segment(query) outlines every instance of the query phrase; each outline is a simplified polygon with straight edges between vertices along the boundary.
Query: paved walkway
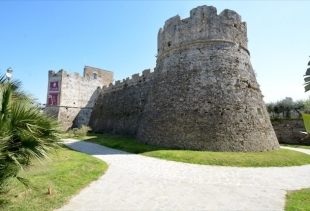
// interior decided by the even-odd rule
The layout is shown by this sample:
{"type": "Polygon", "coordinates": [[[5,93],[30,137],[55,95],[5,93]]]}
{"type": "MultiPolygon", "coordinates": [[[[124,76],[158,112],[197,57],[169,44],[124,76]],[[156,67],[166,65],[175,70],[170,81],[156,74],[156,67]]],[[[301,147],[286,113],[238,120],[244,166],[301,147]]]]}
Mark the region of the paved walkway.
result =
{"type": "MultiPolygon", "coordinates": [[[[72,210],[181,210],[284,210],[286,190],[295,190],[303,188],[310,187],[310,165],[306,165],[298,167],[270,167],[266,168],[230,167],[213,166],[190,164],[168,161],[127,153],[122,151],[116,150],[90,143],[71,140],[67,140],[67,144],[70,148],[90,154],[109,163],[109,169],[100,179],[92,183],[86,188],[82,190],[79,194],[72,198],[70,202],[58,211],[72,210]]],[[[310,154],[310,150],[298,149],[300,151],[310,154]]]]}

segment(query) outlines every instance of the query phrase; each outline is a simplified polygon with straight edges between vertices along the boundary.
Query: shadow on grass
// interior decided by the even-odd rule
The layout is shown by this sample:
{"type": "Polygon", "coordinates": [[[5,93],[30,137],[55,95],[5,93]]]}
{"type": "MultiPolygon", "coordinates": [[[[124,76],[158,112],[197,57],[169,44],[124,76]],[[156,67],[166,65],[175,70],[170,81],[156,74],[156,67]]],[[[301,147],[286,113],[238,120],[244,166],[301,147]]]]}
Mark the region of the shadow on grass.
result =
{"type": "Polygon", "coordinates": [[[126,154],[130,153],[137,154],[141,154],[154,151],[163,150],[178,150],[176,149],[172,149],[153,146],[147,145],[136,141],[134,137],[130,136],[115,135],[109,134],[96,134],[90,133],[86,138],[82,139],[82,140],[93,143],[103,146],[103,149],[98,150],[91,148],[93,149],[88,149],[85,147],[83,147],[83,142],[79,142],[69,143],[65,144],[69,147],[73,149],[77,149],[79,152],[79,149],[83,149],[83,153],[84,152],[88,154],[94,155],[105,154],[103,155],[112,154],[126,154]],[[113,150],[109,149],[110,148],[114,149],[113,150]]]}
{"type": "Polygon", "coordinates": [[[116,135],[104,134],[90,134],[84,138],[78,138],[83,141],[79,142],[68,142],[64,144],[71,149],[92,155],[111,155],[122,154],[124,155],[132,153],[135,154],[141,154],[154,151],[163,150],[172,150],[174,149],[169,149],[152,146],[146,145],[138,142],[132,137],[116,135]],[[98,145],[89,146],[89,143],[99,144],[101,147],[96,146],[98,145]]]}
{"type": "Polygon", "coordinates": [[[260,152],[249,152],[245,153],[235,152],[222,152],[200,151],[187,150],[166,148],[147,145],[136,141],[134,137],[109,134],[95,134],[91,133],[87,136],[79,139],[89,143],[81,142],[67,143],[69,147],[82,152],[93,155],[106,155],[121,154],[125,155],[129,153],[138,154],[151,157],[180,162],[207,165],[231,166],[242,167],[273,167],[296,166],[310,164],[310,155],[292,150],[288,149],[280,149],[276,151],[260,152]],[[101,146],[89,144],[90,143],[100,144],[101,146]]]}

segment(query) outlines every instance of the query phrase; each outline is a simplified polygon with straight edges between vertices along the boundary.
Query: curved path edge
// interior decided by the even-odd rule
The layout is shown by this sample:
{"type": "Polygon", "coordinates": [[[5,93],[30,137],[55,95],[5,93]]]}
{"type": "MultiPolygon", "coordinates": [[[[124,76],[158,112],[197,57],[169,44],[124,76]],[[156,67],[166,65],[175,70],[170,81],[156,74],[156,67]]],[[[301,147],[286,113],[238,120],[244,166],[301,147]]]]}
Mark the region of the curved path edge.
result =
{"type": "MultiPolygon", "coordinates": [[[[310,165],[287,167],[233,167],[213,166],[192,164],[169,161],[133,154],[87,142],[79,141],[71,139],[66,139],[65,144],[72,149],[92,155],[108,163],[109,167],[108,171],[96,181],[93,182],[70,200],[68,204],[57,210],[59,211],[78,210],[172,210],[284,210],[286,191],[310,187],[310,181],[308,178],[310,174],[310,165]]],[[[290,149],[310,154],[310,150],[297,148],[283,147],[284,148],[290,149]]]]}

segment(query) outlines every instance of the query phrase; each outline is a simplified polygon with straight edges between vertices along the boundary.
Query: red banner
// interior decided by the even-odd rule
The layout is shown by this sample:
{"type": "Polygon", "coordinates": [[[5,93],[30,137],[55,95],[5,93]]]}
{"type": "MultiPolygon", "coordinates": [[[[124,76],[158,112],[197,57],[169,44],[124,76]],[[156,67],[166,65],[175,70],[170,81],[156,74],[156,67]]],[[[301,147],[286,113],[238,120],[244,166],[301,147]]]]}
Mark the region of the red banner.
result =
{"type": "Polygon", "coordinates": [[[55,82],[50,82],[49,89],[48,104],[49,105],[58,105],[58,101],[59,85],[59,81],[53,81],[55,82]]]}
{"type": "Polygon", "coordinates": [[[57,81],[53,82],[50,82],[50,87],[49,91],[52,92],[59,92],[59,82],[57,81]]]}
{"type": "Polygon", "coordinates": [[[49,93],[48,104],[51,105],[58,105],[58,93],[49,93]]]}

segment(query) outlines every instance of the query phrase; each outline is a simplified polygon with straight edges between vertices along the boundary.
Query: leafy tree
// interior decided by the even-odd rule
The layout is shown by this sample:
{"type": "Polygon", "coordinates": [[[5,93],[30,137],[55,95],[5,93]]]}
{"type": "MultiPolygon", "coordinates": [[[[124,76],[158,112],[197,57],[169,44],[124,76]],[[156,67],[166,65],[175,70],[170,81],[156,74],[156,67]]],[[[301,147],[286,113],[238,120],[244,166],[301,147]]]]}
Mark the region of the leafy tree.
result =
{"type": "Polygon", "coordinates": [[[286,97],[286,98],[280,101],[279,104],[280,104],[282,108],[283,116],[286,118],[291,118],[291,111],[293,110],[294,104],[294,103],[291,97],[286,97]]]}
{"type": "Polygon", "coordinates": [[[267,103],[266,106],[268,112],[271,116],[273,119],[275,116],[275,111],[273,110],[275,110],[274,106],[275,108],[275,103],[267,103]]]}
{"type": "MultiPolygon", "coordinates": [[[[304,101],[301,100],[295,101],[290,97],[286,97],[285,99],[278,101],[275,103],[267,103],[266,106],[267,110],[272,118],[291,118],[292,116],[301,118],[302,112],[304,110],[305,106],[304,101]]],[[[309,107],[310,105],[310,100],[309,102],[309,107]]]]}
{"type": "Polygon", "coordinates": [[[274,108],[274,114],[275,112],[277,119],[279,117],[281,112],[282,112],[282,107],[277,103],[279,102],[275,103],[274,108]]]}
{"type": "Polygon", "coordinates": [[[308,100],[303,101],[304,107],[304,113],[310,113],[310,98],[306,99],[308,100]]]}
{"type": "Polygon", "coordinates": [[[55,148],[59,147],[60,133],[60,128],[58,122],[51,117],[44,115],[40,110],[32,96],[20,90],[21,82],[17,80],[8,81],[4,75],[0,77],[0,192],[8,180],[8,179],[13,177],[16,178],[24,184],[29,186],[28,181],[17,176],[19,171],[24,167],[31,164],[32,159],[42,159],[48,157],[47,153],[55,148]]]}
{"type": "Polygon", "coordinates": [[[304,111],[305,105],[303,100],[299,100],[295,102],[294,102],[293,106],[293,110],[297,113],[299,118],[303,117],[302,116],[302,111],[304,111]]]}

